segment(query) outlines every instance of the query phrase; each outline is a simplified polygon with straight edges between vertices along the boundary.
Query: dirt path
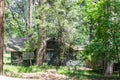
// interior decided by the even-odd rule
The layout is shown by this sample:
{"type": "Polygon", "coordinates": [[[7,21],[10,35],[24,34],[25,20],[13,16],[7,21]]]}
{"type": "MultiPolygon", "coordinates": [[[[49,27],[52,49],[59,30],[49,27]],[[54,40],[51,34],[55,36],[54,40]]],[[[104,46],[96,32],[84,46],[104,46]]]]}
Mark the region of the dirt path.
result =
{"type": "Polygon", "coordinates": [[[15,78],[4,76],[0,76],[0,80],[42,80],[40,79],[25,79],[19,78],[15,78]]]}
{"type": "Polygon", "coordinates": [[[68,77],[64,75],[57,74],[56,70],[52,69],[48,69],[50,70],[46,70],[45,72],[31,73],[23,73],[21,74],[21,78],[15,78],[4,76],[0,76],[0,80],[67,80],[65,79],[70,80],[74,80],[72,79],[68,79],[68,77]]]}
{"type": "MultiPolygon", "coordinates": [[[[23,80],[23,79],[17,78],[13,78],[4,76],[0,76],[0,80],[23,80]]],[[[26,79],[24,79],[24,80],[25,80],[26,79]]]]}

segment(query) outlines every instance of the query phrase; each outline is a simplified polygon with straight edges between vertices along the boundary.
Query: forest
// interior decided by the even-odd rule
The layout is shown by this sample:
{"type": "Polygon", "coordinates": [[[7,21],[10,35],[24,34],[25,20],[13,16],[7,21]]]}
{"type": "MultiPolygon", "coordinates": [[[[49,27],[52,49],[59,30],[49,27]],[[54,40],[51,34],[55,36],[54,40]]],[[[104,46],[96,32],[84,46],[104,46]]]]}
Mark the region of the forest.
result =
{"type": "MultiPolygon", "coordinates": [[[[49,80],[119,80],[120,78],[120,20],[120,0],[0,0],[0,75],[3,76],[9,77],[9,80],[49,80]]],[[[8,80],[4,78],[3,80],[8,80]]]]}

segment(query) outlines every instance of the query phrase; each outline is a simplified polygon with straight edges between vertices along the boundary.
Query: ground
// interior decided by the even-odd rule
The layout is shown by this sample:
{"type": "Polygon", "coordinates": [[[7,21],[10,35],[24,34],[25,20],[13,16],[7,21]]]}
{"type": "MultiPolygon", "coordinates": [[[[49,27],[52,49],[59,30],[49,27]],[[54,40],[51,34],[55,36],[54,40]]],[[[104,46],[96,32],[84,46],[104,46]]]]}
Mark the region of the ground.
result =
{"type": "Polygon", "coordinates": [[[49,69],[44,72],[40,72],[30,73],[21,73],[18,75],[22,77],[20,78],[15,78],[3,76],[0,76],[0,80],[75,80],[71,78],[71,79],[68,77],[64,75],[60,74],[59,75],[55,69],[49,69]]]}
{"type": "Polygon", "coordinates": [[[100,72],[98,71],[100,70],[93,70],[89,68],[77,66],[75,69],[75,67],[67,66],[59,66],[59,68],[58,68],[55,66],[51,66],[46,64],[46,63],[41,66],[37,66],[35,65],[27,67],[23,66],[19,66],[11,65],[10,63],[11,57],[10,59],[10,54],[5,54],[4,57],[4,67],[3,72],[4,70],[4,76],[0,76],[0,80],[120,80],[120,79],[119,75],[115,74],[117,75],[109,76],[105,76],[100,72]]]}
{"type": "Polygon", "coordinates": [[[4,76],[0,76],[0,80],[23,80],[19,78],[13,78],[4,76]]]}
{"type": "Polygon", "coordinates": [[[13,78],[4,76],[0,76],[0,80],[75,80],[71,78],[71,79],[68,77],[64,75],[58,74],[57,75],[57,71],[54,69],[49,69],[51,70],[46,70],[45,72],[31,73],[23,73],[21,74],[21,78],[13,78]]]}

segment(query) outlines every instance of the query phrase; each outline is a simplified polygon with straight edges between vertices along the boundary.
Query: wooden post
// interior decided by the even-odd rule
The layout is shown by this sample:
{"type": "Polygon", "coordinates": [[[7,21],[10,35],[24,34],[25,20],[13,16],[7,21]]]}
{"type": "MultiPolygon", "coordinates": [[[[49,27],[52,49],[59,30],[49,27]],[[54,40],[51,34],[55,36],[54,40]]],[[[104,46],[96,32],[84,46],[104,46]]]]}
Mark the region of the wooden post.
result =
{"type": "Polygon", "coordinates": [[[3,45],[4,39],[4,0],[0,0],[0,75],[2,75],[3,71],[3,47],[4,43],[3,45]]]}

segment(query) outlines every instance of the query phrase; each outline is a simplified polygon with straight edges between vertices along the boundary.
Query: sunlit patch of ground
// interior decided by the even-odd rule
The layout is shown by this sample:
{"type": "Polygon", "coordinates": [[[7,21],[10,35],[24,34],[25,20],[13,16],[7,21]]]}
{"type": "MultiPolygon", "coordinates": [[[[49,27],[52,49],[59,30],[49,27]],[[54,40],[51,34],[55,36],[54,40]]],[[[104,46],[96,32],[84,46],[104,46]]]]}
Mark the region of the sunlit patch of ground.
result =
{"type": "Polygon", "coordinates": [[[80,67],[76,70],[93,70],[91,68],[81,67],[80,67]]]}
{"type": "Polygon", "coordinates": [[[0,80],[22,80],[24,79],[17,78],[13,78],[4,76],[0,76],[0,80]]]}

